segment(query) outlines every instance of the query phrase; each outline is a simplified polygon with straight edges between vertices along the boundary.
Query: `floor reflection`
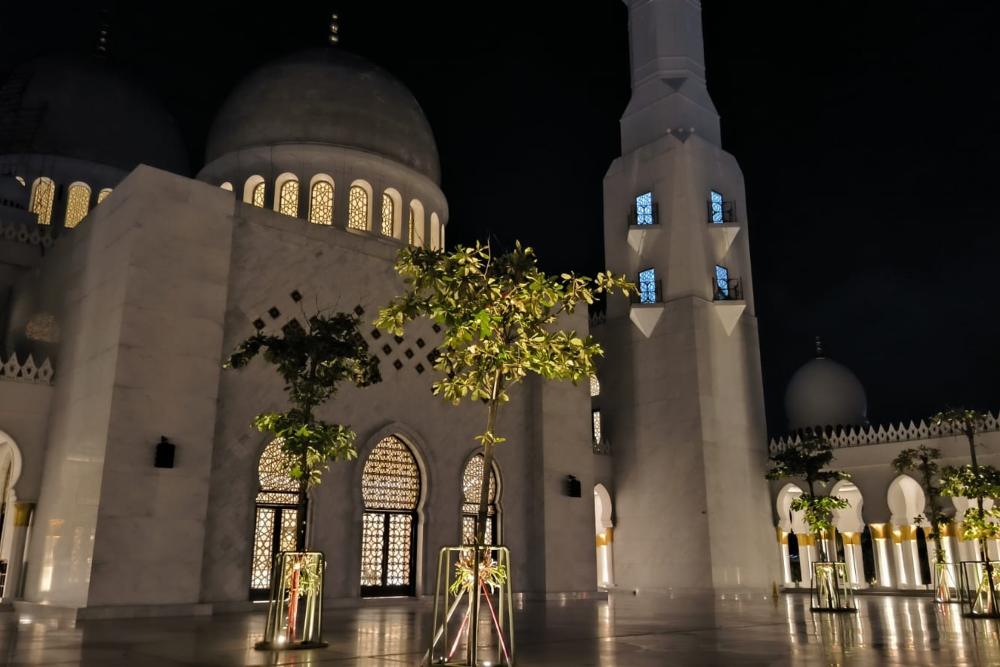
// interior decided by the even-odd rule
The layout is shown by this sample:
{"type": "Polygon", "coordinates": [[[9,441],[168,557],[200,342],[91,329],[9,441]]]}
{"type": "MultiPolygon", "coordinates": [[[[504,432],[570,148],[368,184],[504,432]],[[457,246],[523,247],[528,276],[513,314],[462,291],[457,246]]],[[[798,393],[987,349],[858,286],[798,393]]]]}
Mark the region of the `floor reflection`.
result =
{"type": "MultiPolygon", "coordinates": [[[[605,601],[523,602],[515,616],[520,665],[630,667],[660,667],[664,665],[990,665],[1000,665],[1000,625],[995,621],[965,619],[958,605],[936,604],[929,598],[893,596],[858,596],[858,613],[828,614],[811,612],[808,595],[785,595],[776,600],[729,600],[622,594],[605,601]]],[[[0,665],[79,665],[163,667],[189,665],[399,666],[420,664],[430,629],[430,605],[410,601],[351,609],[328,609],[323,616],[328,649],[266,654],[252,649],[263,631],[264,613],[219,615],[214,617],[92,621],[76,625],[61,621],[0,613],[0,665]]]]}

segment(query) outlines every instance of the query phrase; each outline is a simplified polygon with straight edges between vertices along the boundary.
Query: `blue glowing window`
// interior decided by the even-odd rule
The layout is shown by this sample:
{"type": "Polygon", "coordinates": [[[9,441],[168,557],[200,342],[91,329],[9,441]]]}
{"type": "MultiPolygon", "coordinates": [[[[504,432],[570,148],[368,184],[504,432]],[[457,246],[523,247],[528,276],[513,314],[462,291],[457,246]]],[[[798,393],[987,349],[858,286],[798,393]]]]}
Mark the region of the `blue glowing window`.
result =
{"type": "Polygon", "coordinates": [[[635,205],[636,211],[636,224],[641,225],[645,225],[654,224],[653,201],[652,193],[648,192],[637,196],[635,205]]]}
{"type": "Polygon", "coordinates": [[[729,298],[730,294],[729,270],[724,266],[716,265],[715,268],[716,296],[725,299],[729,298]]]}
{"type": "Polygon", "coordinates": [[[724,223],[724,200],[722,194],[713,190],[714,191],[710,191],[710,203],[711,223],[724,223]]]}
{"type": "Polygon", "coordinates": [[[640,303],[649,304],[658,302],[657,286],[655,274],[655,269],[647,269],[639,273],[639,279],[640,303]]]}

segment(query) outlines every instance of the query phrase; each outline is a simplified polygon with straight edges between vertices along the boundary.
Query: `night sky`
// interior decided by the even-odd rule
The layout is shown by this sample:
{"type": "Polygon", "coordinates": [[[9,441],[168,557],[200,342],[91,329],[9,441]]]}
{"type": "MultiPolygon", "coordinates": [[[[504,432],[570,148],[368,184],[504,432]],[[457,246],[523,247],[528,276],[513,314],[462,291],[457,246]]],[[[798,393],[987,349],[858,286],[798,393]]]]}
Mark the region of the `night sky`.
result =
{"type": "MultiPolygon", "coordinates": [[[[983,2],[773,3],[703,0],[709,90],[722,117],[724,147],[738,158],[746,177],[751,249],[770,432],[784,429],[783,392],[791,373],[812,355],[814,335],[822,335],[828,355],[853,369],[867,389],[872,422],[921,418],[949,404],[998,409],[998,263],[1000,197],[993,188],[1000,145],[997,123],[1000,4],[983,2]]],[[[626,11],[620,0],[501,3],[338,2],[344,47],[372,59],[406,82],[423,106],[440,146],[444,190],[451,205],[449,244],[491,237],[504,244],[520,239],[537,247],[547,269],[593,271],[603,268],[601,182],[609,164],[619,154],[618,121],[629,95],[626,11]]],[[[265,12],[247,4],[122,3],[112,11],[111,54],[115,65],[146,81],[174,114],[189,144],[193,173],[201,166],[205,137],[216,109],[239,79],[261,63],[294,50],[324,44],[329,4],[283,3],[265,12]]],[[[45,52],[93,53],[100,3],[63,8],[47,3],[6,3],[0,25],[0,77],[18,63],[45,52]]]]}

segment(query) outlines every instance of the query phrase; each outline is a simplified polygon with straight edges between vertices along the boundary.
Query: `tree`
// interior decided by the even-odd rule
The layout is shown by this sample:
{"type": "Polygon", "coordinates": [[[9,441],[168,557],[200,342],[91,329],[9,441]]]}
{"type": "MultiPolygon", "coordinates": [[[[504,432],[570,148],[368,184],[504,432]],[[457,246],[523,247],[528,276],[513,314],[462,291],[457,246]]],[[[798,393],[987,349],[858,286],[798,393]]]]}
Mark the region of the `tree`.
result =
{"type": "Polygon", "coordinates": [[[281,450],[288,459],[289,475],[299,482],[300,522],[304,514],[307,489],[319,483],[331,460],[354,460],[358,456],[354,444],[356,435],[349,426],[335,424],[316,418],[314,410],[335,396],[340,382],[348,381],[359,387],[365,387],[381,381],[377,357],[368,353],[368,345],[358,329],[359,320],[352,315],[339,312],[330,316],[318,314],[309,318],[304,328],[296,319],[284,327],[280,335],[270,335],[259,331],[242,342],[224,363],[224,368],[241,369],[259,354],[272,365],[285,382],[285,389],[291,407],[288,411],[257,414],[252,423],[258,431],[271,433],[280,443],[281,450]]]}
{"type": "Polygon", "coordinates": [[[848,507],[850,503],[845,499],[835,496],[816,496],[816,486],[824,487],[830,481],[851,478],[847,472],[826,469],[833,459],[832,445],[824,438],[810,435],[770,457],[771,467],[766,474],[766,479],[775,480],[789,478],[804,479],[808,487],[808,492],[793,500],[790,507],[792,511],[803,511],[806,522],[822,550],[822,558],[828,561],[827,548],[823,533],[833,528],[833,512],[848,507]]]}
{"type": "MultiPolygon", "coordinates": [[[[941,546],[940,533],[941,526],[945,521],[939,504],[940,490],[934,482],[939,471],[939,467],[936,461],[940,458],[940,450],[923,445],[916,448],[910,448],[902,450],[893,460],[891,464],[897,473],[903,474],[914,473],[918,474],[927,499],[928,520],[931,525],[931,537],[935,545],[936,553],[936,562],[940,564],[946,562],[945,553],[941,546]]],[[[920,516],[913,518],[915,523],[919,523],[924,517],[920,516]]]]}
{"type": "MultiPolygon", "coordinates": [[[[308,489],[319,483],[330,461],[356,459],[355,432],[348,426],[327,422],[315,416],[314,410],[335,396],[340,382],[350,382],[359,387],[365,387],[381,381],[377,358],[369,354],[367,343],[358,329],[359,320],[351,315],[339,312],[330,316],[317,314],[309,318],[304,328],[298,320],[293,320],[283,328],[280,335],[266,334],[259,330],[240,344],[224,363],[224,368],[241,369],[259,354],[274,367],[283,380],[291,407],[287,411],[258,414],[251,424],[259,431],[272,433],[288,462],[288,474],[298,482],[297,527],[298,542],[304,543],[306,535],[306,506],[308,489]]],[[[296,562],[290,573],[288,616],[288,642],[295,642],[298,596],[309,580],[302,562],[296,562]]]]}
{"type": "Polygon", "coordinates": [[[971,465],[959,466],[946,466],[941,472],[941,496],[975,498],[976,506],[967,509],[962,518],[962,537],[966,540],[978,540],[980,555],[986,571],[985,582],[988,586],[987,611],[991,615],[996,613],[997,587],[993,565],[989,558],[987,545],[989,540],[1000,536],[1000,526],[997,522],[1000,517],[1000,508],[984,508],[984,500],[988,498],[1000,498],[1000,472],[992,466],[980,466],[977,459],[975,437],[984,424],[988,414],[965,408],[955,408],[936,413],[931,419],[933,425],[946,426],[966,437],[969,447],[971,465]]]}
{"type": "Polygon", "coordinates": [[[595,279],[564,273],[556,278],[539,270],[534,250],[517,242],[514,251],[494,256],[489,245],[461,246],[450,252],[408,247],[400,252],[396,266],[408,289],[379,312],[376,326],[396,335],[403,335],[406,323],[424,316],[444,328],[434,367],[445,376],[433,382],[434,393],[457,405],[463,400],[483,401],[487,410],[485,431],[476,437],[483,449],[484,462],[475,543],[483,545],[488,505],[489,478],[496,446],[505,440],[495,430],[500,407],[510,400],[509,390],[532,373],[550,379],[577,382],[594,374],[594,359],[604,353],[600,345],[592,338],[558,328],[558,320],[563,313],[572,314],[581,303],[592,304],[596,296],[617,290],[627,295],[636,288],[622,276],[615,277],[611,272],[598,273],[595,279]]]}

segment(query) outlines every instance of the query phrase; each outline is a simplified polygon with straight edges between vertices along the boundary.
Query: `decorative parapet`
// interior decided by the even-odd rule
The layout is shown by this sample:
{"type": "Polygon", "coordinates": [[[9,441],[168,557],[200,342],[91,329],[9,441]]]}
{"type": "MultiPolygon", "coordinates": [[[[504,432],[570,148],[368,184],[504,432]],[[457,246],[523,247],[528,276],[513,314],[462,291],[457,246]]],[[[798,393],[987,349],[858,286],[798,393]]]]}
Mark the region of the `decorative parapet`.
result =
{"type": "Polygon", "coordinates": [[[0,358],[0,380],[9,380],[41,384],[51,384],[54,373],[53,365],[46,358],[41,365],[37,365],[30,353],[22,364],[18,359],[16,353],[12,353],[5,361],[1,355],[0,358]]]}
{"type": "Polygon", "coordinates": [[[15,242],[47,248],[51,247],[54,241],[50,226],[0,219],[0,239],[15,242]]]}
{"type": "MultiPolygon", "coordinates": [[[[801,441],[802,436],[815,435],[823,435],[834,448],[854,447],[911,441],[930,438],[958,436],[964,434],[946,424],[937,426],[922,420],[916,423],[912,422],[886,425],[855,427],[833,427],[817,429],[806,429],[802,431],[771,440],[768,449],[773,453],[782,451],[791,445],[801,441]]],[[[989,412],[979,432],[993,432],[1000,431],[1000,410],[996,413],[989,412]]]]}

